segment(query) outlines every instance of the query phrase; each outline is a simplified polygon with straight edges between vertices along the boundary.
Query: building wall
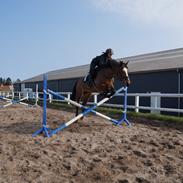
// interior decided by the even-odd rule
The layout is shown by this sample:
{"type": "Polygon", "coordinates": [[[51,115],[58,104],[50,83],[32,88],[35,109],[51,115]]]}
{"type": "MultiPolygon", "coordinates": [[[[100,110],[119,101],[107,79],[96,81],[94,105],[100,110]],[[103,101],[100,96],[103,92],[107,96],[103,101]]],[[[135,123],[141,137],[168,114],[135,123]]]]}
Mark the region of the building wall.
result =
{"type": "Polygon", "coordinates": [[[16,83],[12,85],[14,86],[14,91],[21,91],[21,84],[20,83],[16,83]]]}
{"type": "MultiPolygon", "coordinates": [[[[181,93],[183,93],[183,69],[181,72],[181,86],[179,86],[178,79],[178,74],[177,70],[173,70],[171,71],[152,72],[150,73],[138,73],[130,74],[131,84],[128,89],[128,93],[148,93],[152,92],[171,93],[179,93],[178,88],[181,87],[181,93]]],[[[162,98],[161,101],[161,107],[178,108],[183,108],[182,99],[181,100],[176,98],[162,98]]],[[[140,97],[140,105],[143,106],[150,106],[150,97],[140,97]]],[[[135,97],[128,97],[128,104],[130,105],[134,105],[135,101],[135,97]]],[[[123,102],[121,98],[117,97],[113,99],[112,98],[112,102],[119,103],[123,102]]],[[[121,84],[118,80],[115,85],[117,89],[118,88],[122,85],[121,84]]],[[[172,114],[169,112],[162,112],[162,114],[172,114]]],[[[171,113],[174,114],[176,113],[171,113]]]]}
{"type": "Polygon", "coordinates": [[[176,70],[172,71],[163,71],[159,72],[143,73],[132,74],[130,78],[131,78],[132,83],[130,87],[129,86],[129,91],[130,93],[134,93],[138,92],[140,93],[153,92],[172,93],[177,93],[178,91],[178,75],[176,70]]]}
{"type": "MultiPolygon", "coordinates": [[[[25,88],[32,88],[33,91],[36,91],[36,84],[38,83],[25,83],[25,88]]],[[[40,89],[39,91],[41,91],[40,89]]]]}
{"type": "Polygon", "coordinates": [[[59,81],[60,85],[59,91],[64,92],[68,92],[66,91],[72,92],[72,90],[74,86],[75,82],[80,78],[75,78],[71,79],[67,79],[61,80],[59,81]]]}
{"type": "MultiPolygon", "coordinates": [[[[175,71],[171,71],[155,72],[143,74],[133,74],[131,78],[132,82],[132,84],[129,88],[129,93],[147,93],[152,92],[171,93],[178,93],[178,74],[176,70],[175,71]]],[[[167,107],[174,108],[178,108],[178,99],[174,98],[162,98],[161,101],[161,107],[167,107]]],[[[145,97],[140,100],[140,105],[145,106],[151,105],[150,104],[150,98],[145,97]]]]}
{"type": "MultiPolygon", "coordinates": [[[[129,94],[130,93],[147,93],[151,92],[172,93],[179,93],[177,92],[183,93],[183,69],[182,69],[177,72],[177,70],[152,72],[144,73],[134,73],[130,74],[131,84],[128,89],[129,94]],[[179,78],[180,76],[180,83],[178,83],[179,78]]],[[[66,92],[70,91],[71,92],[74,85],[74,84],[78,78],[74,78],[70,79],[56,80],[48,81],[48,88],[54,91],[61,92],[66,92]]],[[[178,107],[183,108],[183,99],[169,98],[162,98],[161,103],[161,107],[180,108],[178,107]]],[[[42,91],[43,87],[43,82],[39,82],[35,83],[26,83],[25,87],[28,88],[32,88],[34,92],[36,88],[36,84],[38,83],[39,86],[39,91],[42,91]]],[[[140,105],[145,106],[149,106],[150,104],[150,97],[142,97],[140,100],[140,105]]],[[[110,101],[113,102],[121,104],[123,101],[122,97],[116,97],[110,101]]],[[[128,100],[128,104],[130,105],[134,105],[135,97],[129,97],[128,100]]],[[[121,82],[119,81],[115,81],[115,87],[116,89],[121,87],[121,82]]],[[[162,113],[166,114],[166,111],[162,113]]]]}
{"type": "MultiPolygon", "coordinates": [[[[49,80],[47,85],[49,89],[54,91],[61,92],[65,92],[72,91],[72,89],[74,85],[74,84],[78,78],[74,78],[72,79],[56,80],[51,80],[51,81],[49,80]]],[[[32,88],[34,92],[36,89],[36,84],[38,84],[39,91],[42,91],[43,89],[43,83],[41,80],[40,82],[32,83],[26,83],[25,86],[27,88],[32,88]]]]}
{"type": "MultiPolygon", "coordinates": [[[[181,69],[180,72],[180,93],[183,93],[183,69],[181,69]]],[[[180,101],[180,108],[183,109],[183,98],[181,98],[180,101]]],[[[183,117],[183,114],[182,115],[183,117]]]]}

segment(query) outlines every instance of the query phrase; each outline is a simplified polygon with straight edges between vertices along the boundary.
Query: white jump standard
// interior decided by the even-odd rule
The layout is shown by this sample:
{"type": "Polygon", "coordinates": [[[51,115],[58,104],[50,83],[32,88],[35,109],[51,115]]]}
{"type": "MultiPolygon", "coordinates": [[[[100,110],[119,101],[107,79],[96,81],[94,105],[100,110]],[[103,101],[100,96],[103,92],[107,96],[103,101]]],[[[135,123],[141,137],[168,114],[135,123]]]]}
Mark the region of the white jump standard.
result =
{"type": "Polygon", "coordinates": [[[101,101],[89,108],[82,105],[63,96],[48,89],[47,88],[47,75],[44,75],[44,84],[43,95],[44,93],[43,100],[43,116],[42,127],[32,135],[33,137],[41,133],[43,133],[47,136],[45,137],[49,137],[61,130],[62,130],[86,115],[91,112],[99,116],[112,122],[112,123],[116,125],[120,125],[123,123],[124,123],[128,126],[132,125],[130,123],[127,119],[126,113],[127,109],[127,87],[118,89],[114,95],[110,97],[107,97],[101,100],[101,101]],[[85,111],[75,117],[69,121],[63,124],[59,127],[55,129],[51,130],[47,125],[47,94],[51,94],[60,98],[61,99],[71,103],[72,104],[80,108],[86,109],[84,110],[85,111]],[[95,111],[96,108],[115,96],[121,92],[122,91],[124,91],[124,109],[122,117],[120,120],[116,120],[109,117],[105,115],[95,111]]]}

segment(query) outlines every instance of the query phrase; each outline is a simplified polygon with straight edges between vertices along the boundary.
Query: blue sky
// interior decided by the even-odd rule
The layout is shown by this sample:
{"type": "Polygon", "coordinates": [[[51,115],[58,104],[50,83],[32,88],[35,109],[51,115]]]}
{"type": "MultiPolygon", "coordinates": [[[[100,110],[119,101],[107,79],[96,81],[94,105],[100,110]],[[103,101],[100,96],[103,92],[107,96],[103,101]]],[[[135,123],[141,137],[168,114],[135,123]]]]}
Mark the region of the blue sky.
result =
{"type": "Polygon", "coordinates": [[[91,59],[109,47],[113,48],[114,52],[114,58],[129,56],[158,51],[183,47],[183,0],[161,0],[157,1],[147,0],[83,0],[31,0],[27,1],[23,0],[0,0],[0,77],[10,77],[15,80],[19,78],[22,80],[51,70],[65,68],[90,63],[91,59]]]}

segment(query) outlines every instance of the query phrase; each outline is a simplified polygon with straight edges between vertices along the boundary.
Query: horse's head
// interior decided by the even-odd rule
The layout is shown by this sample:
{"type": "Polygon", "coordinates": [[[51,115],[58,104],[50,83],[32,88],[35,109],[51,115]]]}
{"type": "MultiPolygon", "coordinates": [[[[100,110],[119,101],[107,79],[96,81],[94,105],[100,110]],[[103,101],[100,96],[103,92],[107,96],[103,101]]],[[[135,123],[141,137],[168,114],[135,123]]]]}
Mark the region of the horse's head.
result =
{"type": "Polygon", "coordinates": [[[131,82],[129,78],[128,71],[128,62],[124,63],[126,62],[120,61],[119,63],[119,67],[117,68],[119,68],[117,72],[117,75],[118,79],[122,81],[125,86],[129,86],[131,82]]]}

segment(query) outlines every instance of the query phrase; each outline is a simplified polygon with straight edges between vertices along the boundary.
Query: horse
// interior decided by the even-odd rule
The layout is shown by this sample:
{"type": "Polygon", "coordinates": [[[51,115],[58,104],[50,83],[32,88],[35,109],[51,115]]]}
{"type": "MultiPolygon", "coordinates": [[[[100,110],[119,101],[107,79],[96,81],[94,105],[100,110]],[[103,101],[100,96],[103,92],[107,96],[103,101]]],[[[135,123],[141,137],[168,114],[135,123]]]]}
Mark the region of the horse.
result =
{"type": "MultiPolygon", "coordinates": [[[[73,100],[79,103],[81,99],[82,103],[82,104],[84,107],[87,103],[93,92],[98,92],[98,93],[106,95],[108,97],[112,96],[115,92],[114,83],[114,78],[115,78],[121,81],[126,86],[130,85],[130,81],[128,73],[128,62],[124,63],[126,62],[121,61],[111,60],[108,65],[98,70],[93,82],[92,86],[89,86],[84,80],[84,78],[79,78],[75,83],[72,91],[71,100],[73,100]]],[[[77,106],[76,108],[76,115],[77,117],[78,113],[79,108],[77,106]]]]}

